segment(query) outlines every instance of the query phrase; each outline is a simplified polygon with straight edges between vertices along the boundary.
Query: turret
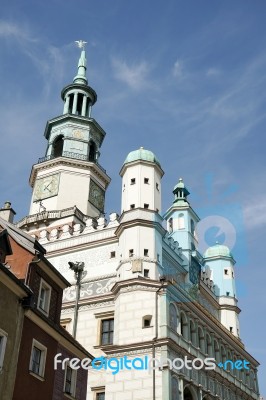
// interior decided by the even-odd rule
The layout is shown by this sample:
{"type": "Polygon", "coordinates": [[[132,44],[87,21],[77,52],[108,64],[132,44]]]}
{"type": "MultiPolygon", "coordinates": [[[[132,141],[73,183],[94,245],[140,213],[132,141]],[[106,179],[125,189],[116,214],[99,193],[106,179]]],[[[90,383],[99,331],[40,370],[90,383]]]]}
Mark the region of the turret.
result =
{"type": "Polygon", "coordinates": [[[136,273],[154,279],[158,279],[159,273],[157,266],[162,260],[162,236],[164,232],[162,225],[163,218],[159,214],[161,210],[161,179],[164,173],[157,158],[152,152],[141,147],[141,148],[128,154],[120,172],[122,179],[122,214],[119,227],[117,233],[119,237],[119,243],[121,258],[121,262],[119,268],[119,273],[120,279],[134,278],[136,273]]]}
{"type": "Polygon", "coordinates": [[[207,265],[211,271],[211,278],[215,285],[216,289],[216,293],[220,306],[220,319],[222,324],[233,334],[238,337],[240,334],[238,314],[241,312],[237,305],[237,299],[235,283],[235,273],[234,269],[235,261],[228,247],[220,244],[218,242],[213,246],[208,248],[204,255],[204,265],[207,265]]]}
{"type": "Polygon", "coordinates": [[[182,247],[182,251],[184,256],[184,262],[188,267],[190,260],[191,252],[197,249],[198,244],[195,229],[195,227],[199,220],[198,216],[192,208],[187,198],[190,193],[189,192],[184,183],[182,178],[180,178],[173,191],[174,196],[174,200],[172,205],[167,211],[164,216],[167,222],[167,230],[174,240],[178,242],[180,247],[182,247]]]}

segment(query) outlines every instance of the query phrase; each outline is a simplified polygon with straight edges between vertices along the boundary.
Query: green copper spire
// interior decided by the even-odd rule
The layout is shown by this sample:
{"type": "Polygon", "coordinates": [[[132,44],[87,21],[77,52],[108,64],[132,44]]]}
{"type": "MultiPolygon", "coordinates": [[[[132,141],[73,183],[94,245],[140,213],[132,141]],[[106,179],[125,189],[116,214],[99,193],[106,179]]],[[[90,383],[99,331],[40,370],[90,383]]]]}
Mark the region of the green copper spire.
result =
{"type": "Polygon", "coordinates": [[[188,203],[187,198],[188,195],[190,194],[185,185],[182,178],[180,178],[179,181],[174,188],[173,193],[175,196],[173,204],[185,205],[188,203]]]}
{"type": "Polygon", "coordinates": [[[79,59],[78,68],[78,72],[76,76],[74,78],[73,83],[76,83],[83,84],[87,85],[88,81],[87,82],[86,71],[87,62],[86,58],[85,45],[87,42],[80,40],[76,42],[78,46],[78,47],[82,49],[81,51],[81,55],[79,59]]]}

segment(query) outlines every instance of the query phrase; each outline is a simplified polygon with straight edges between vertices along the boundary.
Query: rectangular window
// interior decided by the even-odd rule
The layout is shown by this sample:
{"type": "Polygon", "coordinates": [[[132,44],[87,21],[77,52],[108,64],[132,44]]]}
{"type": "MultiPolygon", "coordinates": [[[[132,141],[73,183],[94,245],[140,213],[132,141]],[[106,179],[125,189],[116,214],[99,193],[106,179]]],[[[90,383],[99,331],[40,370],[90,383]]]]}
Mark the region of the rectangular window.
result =
{"type": "Polygon", "coordinates": [[[110,253],[110,258],[115,258],[116,257],[116,253],[117,252],[113,251],[111,252],[110,253]]]}
{"type": "Polygon", "coordinates": [[[64,388],[64,392],[74,397],[75,396],[76,386],[76,380],[77,370],[72,369],[68,364],[65,370],[65,377],[64,388]]]}
{"type": "Polygon", "coordinates": [[[41,361],[42,351],[38,348],[34,346],[32,350],[32,361],[31,368],[32,372],[36,373],[36,374],[40,375],[41,363],[41,361]]]}
{"type": "Polygon", "coordinates": [[[144,249],[144,256],[146,256],[147,258],[148,254],[148,249],[144,249]]]}
{"type": "Polygon", "coordinates": [[[149,178],[144,178],[144,184],[149,184],[149,178]]]}
{"type": "Polygon", "coordinates": [[[113,344],[114,323],[114,319],[106,319],[101,321],[101,344],[104,345],[113,344]]]}
{"type": "Polygon", "coordinates": [[[130,249],[129,252],[129,257],[133,257],[134,253],[134,249],[130,249]]]}
{"type": "Polygon", "coordinates": [[[145,316],[143,319],[143,328],[146,328],[151,326],[151,316],[145,316]]]}
{"type": "Polygon", "coordinates": [[[49,313],[50,302],[51,292],[51,286],[46,283],[42,278],[41,280],[39,292],[38,305],[38,309],[48,315],[49,313]]]}
{"type": "Polygon", "coordinates": [[[144,269],[144,277],[149,277],[149,270],[148,269],[144,269]]]}
{"type": "Polygon", "coordinates": [[[225,269],[224,272],[225,275],[228,275],[228,269],[225,269]]]}
{"type": "Polygon", "coordinates": [[[30,368],[29,366],[30,371],[39,376],[44,377],[47,348],[40,343],[34,339],[33,339],[31,355],[30,364],[30,368]]]}
{"type": "Polygon", "coordinates": [[[5,352],[7,340],[7,333],[0,329],[0,372],[3,367],[5,352]]]}
{"type": "Polygon", "coordinates": [[[144,208],[147,209],[149,208],[149,204],[145,203],[144,204],[144,208]]]}
{"type": "Polygon", "coordinates": [[[131,204],[130,207],[132,209],[136,208],[135,207],[135,204],[131,204]]]}
{"type": "Polygon", "coordinates": [[[134,185],[136,183],[136,179],[134,178],[132,178],[131,181],[131,185],[134,185]]]}
{"type": "Polygon", "coordinates": [[[159,185],[160,184],[156,183],[156,188],[159,192],[159,185]]]}
{"type": "Polygon", "coordinates": [[[96,394],[96,400],[105,400],[105,392],[99,392],[97,393],[96,394]]]}

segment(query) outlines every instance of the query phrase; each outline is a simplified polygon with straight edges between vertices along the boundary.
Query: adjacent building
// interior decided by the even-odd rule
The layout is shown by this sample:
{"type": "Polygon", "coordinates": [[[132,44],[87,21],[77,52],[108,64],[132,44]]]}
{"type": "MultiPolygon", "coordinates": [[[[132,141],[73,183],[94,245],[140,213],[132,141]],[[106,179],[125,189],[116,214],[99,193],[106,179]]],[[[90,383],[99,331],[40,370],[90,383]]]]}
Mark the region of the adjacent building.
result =
{"type": "Polygon", "coordinates": [[[120,171],[122,191],[121,213],[112,213],[107,221],[105,217],[105,193],[111,180],[100,163],[100,149],[105,136],[104,130],[92,116],[91,110],[97,99],[96,93],[88,84],[86,73],[86,56],[83,48],[78,65],[78,72],[72,83],[62,90],[63,114],[47,122],[44,135],[48,143],[46,154],[32,167],[30,181],[33,191],[29,214],[16,225],[39,241],[46,250],[48,259],[72,285],[64,290],[61,318],[67,331],[72,331],[76,307],[78,302],[77,340],[97,357],[138,359],[142,360],[154,358],[164,360],[160,366],[153,371],[121,367],[118,373],[99,367],[90,371],[87,400],[118,400],[122,399],[185,400],[220,399],[226,400],[259,399],[257,376],[258,362],[246,351],[240,335],[238,302],[235,286],[234,258],[227,246],[218,243],[208,249],[204,255],[199,253],[196,226],[200,219],[188,200],[189,192],[181,178],[175,187],[173,203],[164,214],[161,208],[161,182],[164,172],[158,159],[152,152],[141,147],[129,153],[124,162],[120,171]],[[186,359],[191,361],[198,359],[199,364],[203,363],[206,357],[214,358],[219,365],[213,370],[202,368],[171,367],[171,362],[178,358],[181,365],[186,359]],[[84,263],[84,269],[81,279],[79,297],[76,297],[76,280],[68,265],[69,261],[73,263],[84,263]],[[232,368],[232,363],[240,360],[239,368],[232,368]]]}
{"type": "MultiPolygon", "coordinates": [[[[54,369],[54,357],[61,352],[60,359],[69,358],[69,360],[76,358],[80,360],[86,358],[93,359],[90,353],[83,348],[60,324],[60,318],[63,290],[71,286],[68,282],[52,265],[45,257],[45,250],[37,241],[9,222],[0,217],[0,251],[1,257],[0,272],[0,396],[2,400],[46,399],[57,400],[63,400],[74,398],[80,400],[86,400],[87,382],[87,370],[83,369],[75,370],[67,362],[64,369],[54,369]]],[[[11,207],[6,203],[2,216],[9,220],[11,207]]]]}

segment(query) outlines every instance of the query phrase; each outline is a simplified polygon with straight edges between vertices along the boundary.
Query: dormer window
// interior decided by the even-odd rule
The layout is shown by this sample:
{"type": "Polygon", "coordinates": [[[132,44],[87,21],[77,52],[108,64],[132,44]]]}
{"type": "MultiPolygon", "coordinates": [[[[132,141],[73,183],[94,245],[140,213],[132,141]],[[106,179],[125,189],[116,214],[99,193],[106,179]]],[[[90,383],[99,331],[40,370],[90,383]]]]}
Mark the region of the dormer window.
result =
{"type": "Polygon", "coordinates": [[[135,204],[131,204],[130,207],[130,209],[134,209],[135,208],[135,204]]]}
{"type": "Polygon", "coordinates": [[[48,315],[49,313],[50,302],[51,292],[51,286],[46,283],[42,278],[41,280],[39,292],[39,295],[37,307],[39,310],[48,315]]]}

